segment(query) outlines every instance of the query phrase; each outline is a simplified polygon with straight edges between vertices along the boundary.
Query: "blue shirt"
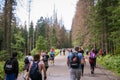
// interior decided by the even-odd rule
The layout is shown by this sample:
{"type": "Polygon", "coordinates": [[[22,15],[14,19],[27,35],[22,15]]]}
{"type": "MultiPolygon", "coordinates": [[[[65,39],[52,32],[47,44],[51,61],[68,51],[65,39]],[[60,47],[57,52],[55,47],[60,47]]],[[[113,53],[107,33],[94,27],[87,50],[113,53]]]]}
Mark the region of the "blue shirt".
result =
{"type": "Polygon", "coordinates": [[[50,52],[50,54],[54,54],[54,52],[50,52]]]}
{"type": "MultiPolygon", "coordinates": [[[[73,56],[72,52],[70,52],[67,57],[68,60],[71,60],[72,56],[73,56]]],[[[83,58],[82,53],[79,53],[75,52],[77,53],[80,60],[84,59],[83,58]]],[[[81,65],[80,64],[79,69],[81,69],[81,65]]],[[[73,53],[74,53],[74,52],[73,51],[73,53]]],[[[70,67],[70,66],[69,65],[69,67],[70,67]]]]}

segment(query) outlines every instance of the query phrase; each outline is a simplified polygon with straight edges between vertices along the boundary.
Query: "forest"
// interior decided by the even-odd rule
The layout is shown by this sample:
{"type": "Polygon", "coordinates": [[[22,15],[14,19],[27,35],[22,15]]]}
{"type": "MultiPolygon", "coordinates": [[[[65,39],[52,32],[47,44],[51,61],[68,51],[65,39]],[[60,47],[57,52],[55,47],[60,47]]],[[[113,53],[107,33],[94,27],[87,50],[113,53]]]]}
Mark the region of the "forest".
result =
{"type": "Polygon", "coordinates": [[[32,52],[44,50],[49,51],[51,47],[53,47],[57,49],[64,48],[71,48],[75,46],[79,46],[85,48],[92,49],[90,48],[95,48],[104,50],[105,49],[108,55],[108,56],[101,60],[101,61],[107,59],[107,60],[103,65],[107,66],[108,64],[108,68],[113,69],[118,73],[120,73],[120,67],[117,65],[120,65],[120,59],[119,61],[120,55],[120,5],[120,1],[118,0],[78,0],[77,4],[76,5],[76,10],[72,23],[71,27],[72,27],[70,31],[66,31],[64,24],[61,24],[58,19],[56,10],[53,10],[53,16],[49,17],[44,17],[40,16],[40,18],[37,22],[34,28],[34,25],[32,21],[29,22],[29,29],[27,29],[27,25],[25,21],[24,25],[19,25],[19,21],[15,14],[16,9],[17,5],[21,0],[0,0],[0,60],[3,61],[10,57],[13,51],[17,51],[18,52],[20,57],[28,53],[28,52],[32,52]],[[113,67],[108,63],[113,63],[113,67]]]}
{"type": "Polygon", "coordinates": [[[118,62],[120,62],[119,57],[120,59],[120,14],[120,1],[118,0],[78,0],[77,4],[76,5],[76,10],[75,15],[73,19],[71,32],[71,37],[72,45],[76,45],[81,46],[85,49],[87,48],[90,49],[95,48],[99,51],[101,49],[106,51],[107,53],[107,55],[102,57],[98,57],[98,63],[101,64],[108,69],[109,69],[120,75],[120,66],[119,68],[120,63],[118,62]]]}
{"type": "Polygon", "coordinates": [[[19,25],[19,21],[15,15],[15,11],[18,3],[18,1],[14,0],[2,0],[0,6],[1,4],[0,21],[0,56],[0,60],[5,60],[6,56],[8,56],[9,57],[13,51],[15,51],[19,52],[20,56],[22,54],[27,54],[29,52],[33,51],[48,50],[46,51],[50,50],[51,47],[58,48],[56,49],[71,47],[70,37],[69,32],[71,31],[67,31],[62,23],[61,25],[59,21],[57,18],[57,13],[54,9],[53,14],[53,16],[49,17],[44,17],[40,16],[40,18],[37,22],[34,28],[34,25],[32,21],[30,21],[29,28],[28,30],[27,27],[26,21],[24,25],[19,25]]]}

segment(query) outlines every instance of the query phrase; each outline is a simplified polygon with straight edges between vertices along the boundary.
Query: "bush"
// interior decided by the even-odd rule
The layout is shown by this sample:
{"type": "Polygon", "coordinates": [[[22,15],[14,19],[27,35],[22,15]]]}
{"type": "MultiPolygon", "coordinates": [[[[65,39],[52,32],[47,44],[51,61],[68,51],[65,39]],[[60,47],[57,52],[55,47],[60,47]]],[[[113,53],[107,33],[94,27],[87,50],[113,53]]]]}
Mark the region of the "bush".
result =
{"type": "Polygon", "coordinates": [[[99,63],[105,67],[106,68],[113,71],[118,75],[120,75],[120,65],[119,67],[120,63],[120,56],[107,55],[103,57],[103,56],[97,58],[98,63],[99,63]]]}
{"type": "Polygon", "coordinates": [[[1,52],[0,50],[0,61],[6,61],[9,57],[10,56],[7,52],[6,50],[2,50],[1,52]]]}
{"type": "Polygon", "coordinates": [[[4,68],[4,62],[2,60],[0,63],[1,64],[0,67],[0,80],[4,80],[4,71],[3,66],[4,68]]]}

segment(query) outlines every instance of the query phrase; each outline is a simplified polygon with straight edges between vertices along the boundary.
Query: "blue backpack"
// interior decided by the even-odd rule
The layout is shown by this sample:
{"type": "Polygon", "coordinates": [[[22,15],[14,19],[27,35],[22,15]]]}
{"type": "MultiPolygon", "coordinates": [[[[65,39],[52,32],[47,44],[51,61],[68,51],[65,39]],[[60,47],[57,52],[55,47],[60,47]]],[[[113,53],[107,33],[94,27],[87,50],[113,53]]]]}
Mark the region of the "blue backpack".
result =
{"type": "Polygon", "coordinates": [[[34,60],[33,63],[31,67],[30,72],[29,74],[31,79],[34,80],[41,80],[42,76],[41,72],[39,71],[38,66],[39,61],[35,62],[34,60]]]}

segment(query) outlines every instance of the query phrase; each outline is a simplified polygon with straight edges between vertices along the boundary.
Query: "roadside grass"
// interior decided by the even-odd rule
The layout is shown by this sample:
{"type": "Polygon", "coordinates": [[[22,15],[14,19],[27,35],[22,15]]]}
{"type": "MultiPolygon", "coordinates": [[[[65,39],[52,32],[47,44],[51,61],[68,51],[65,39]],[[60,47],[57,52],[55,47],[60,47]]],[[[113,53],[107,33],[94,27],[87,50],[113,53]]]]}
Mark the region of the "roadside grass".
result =
{"type": "Polygon", "coordinates": [[[120,55],[108,55],[104,56],[100,56],[97,58],[97,62],[101,65],[107,69],[112,71],[118,76],[120,76],[120,55]]]}

